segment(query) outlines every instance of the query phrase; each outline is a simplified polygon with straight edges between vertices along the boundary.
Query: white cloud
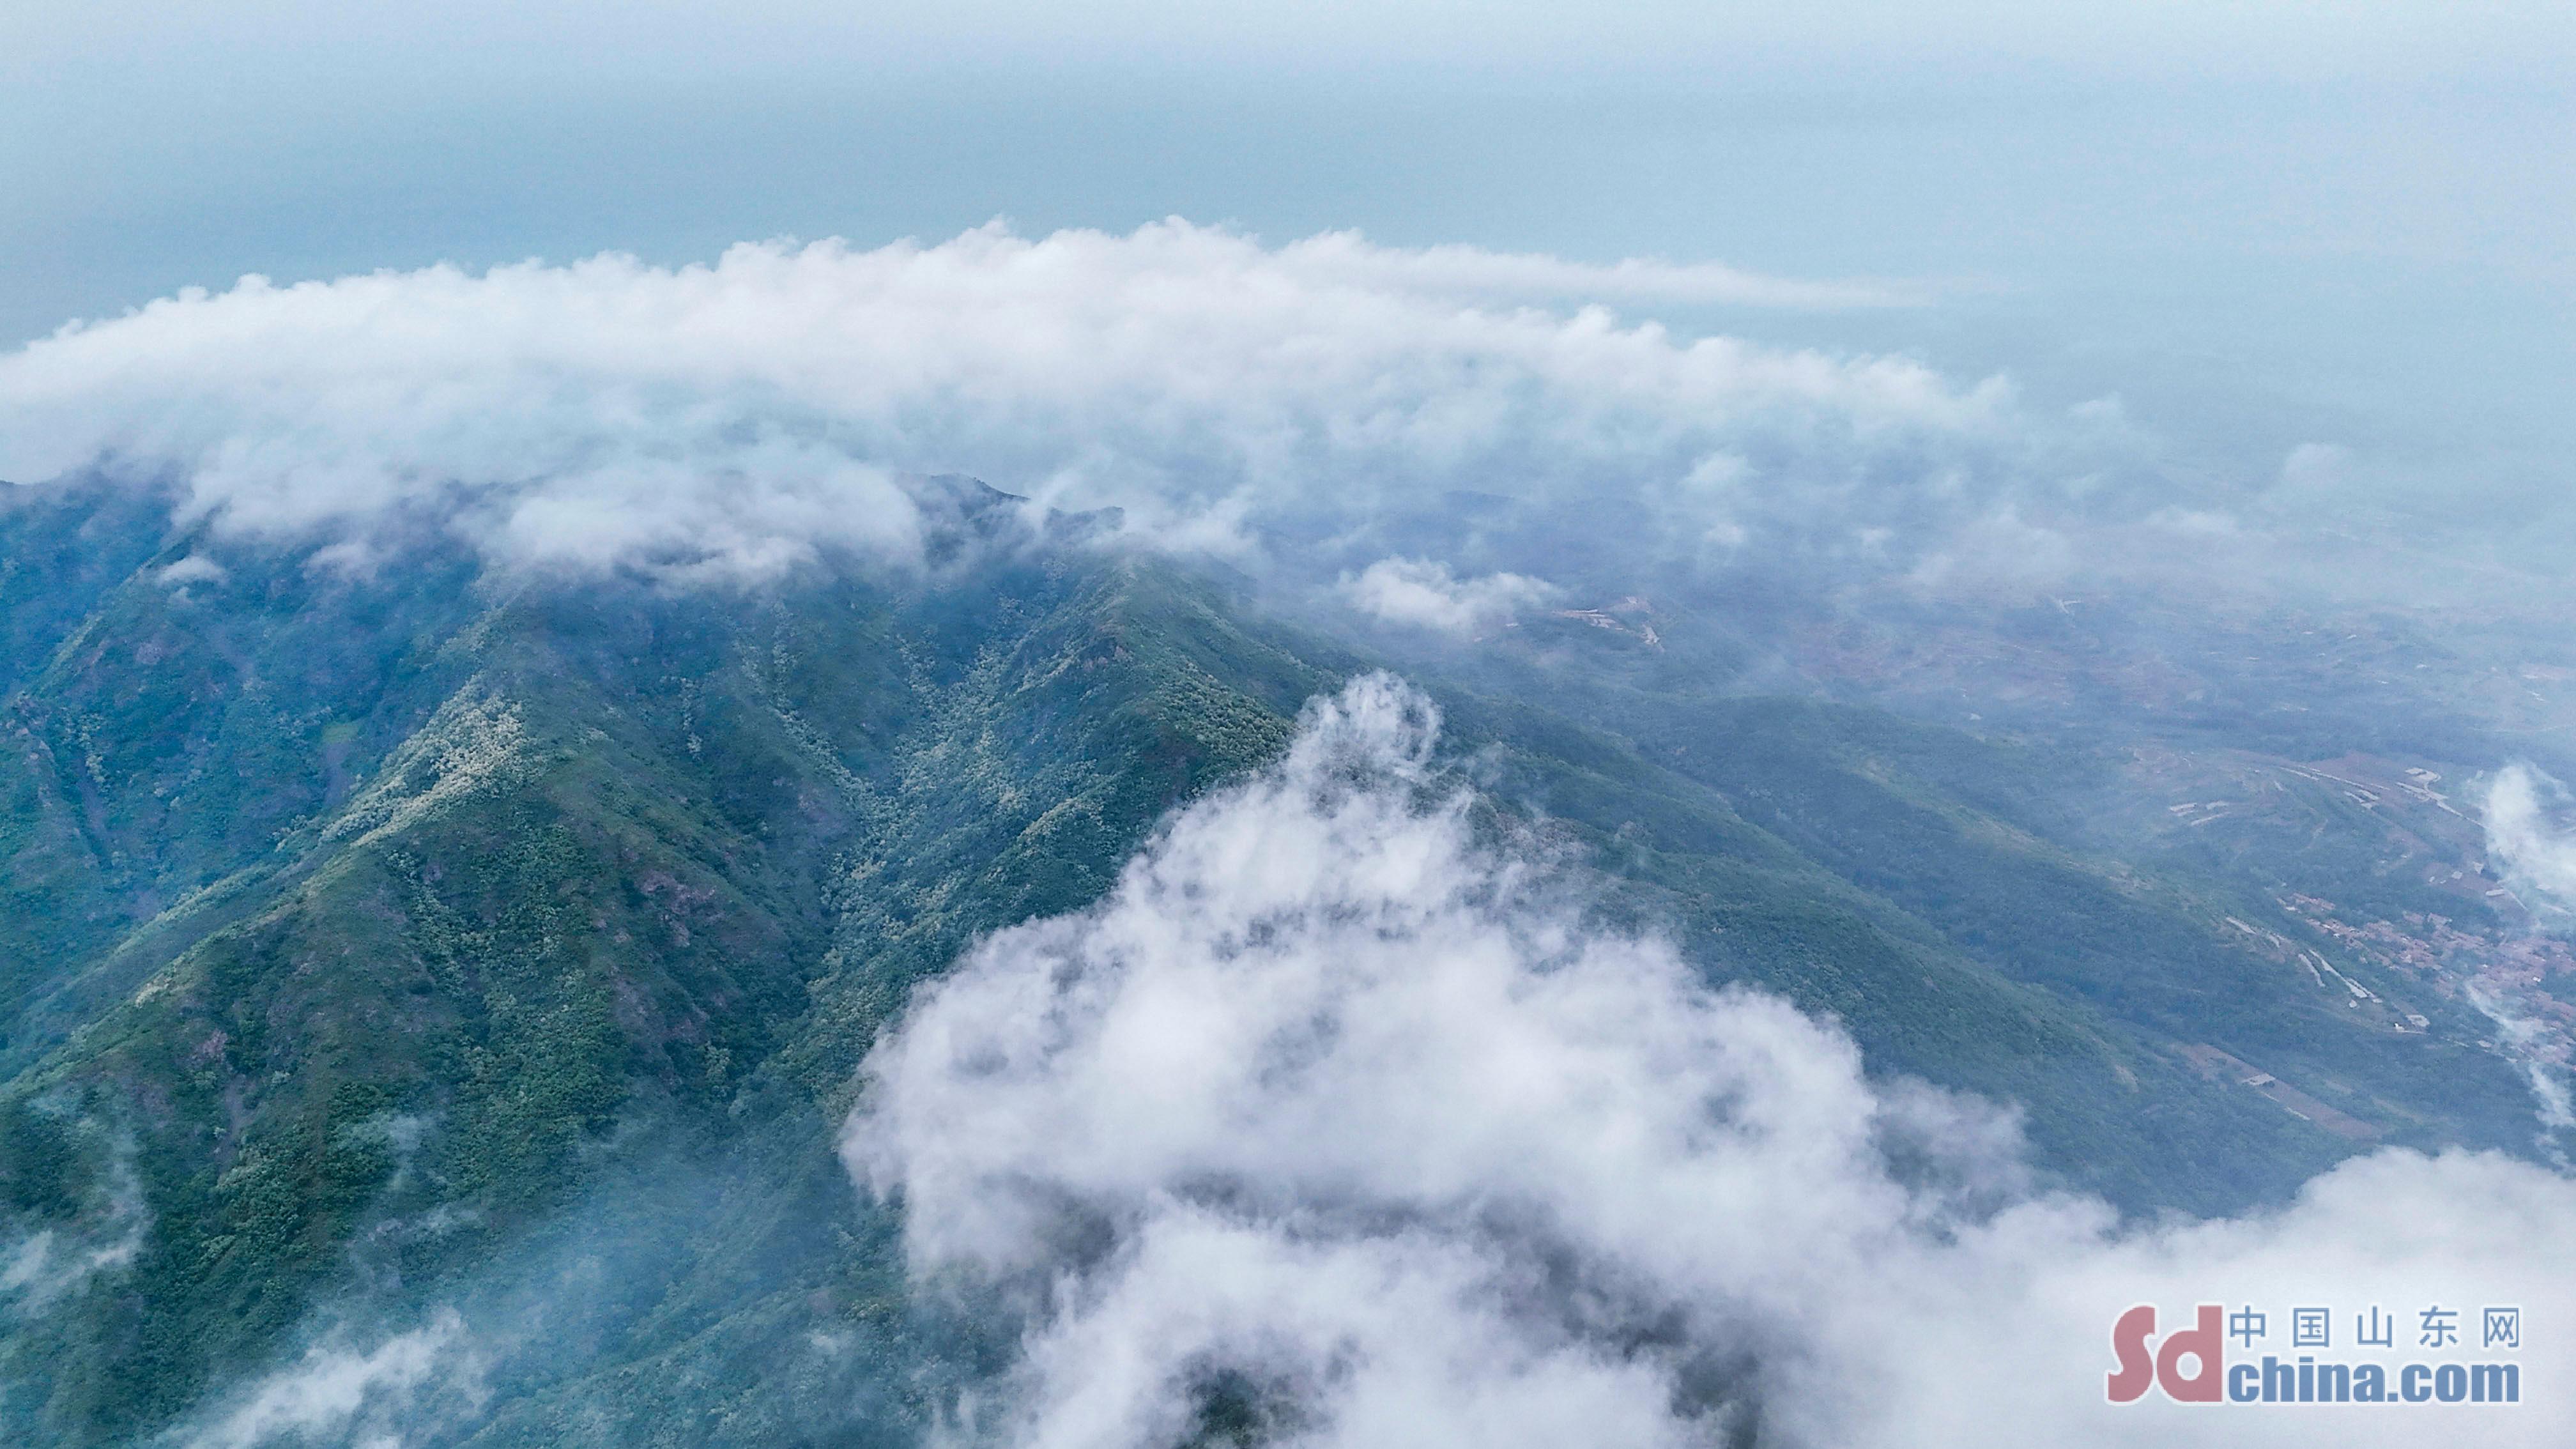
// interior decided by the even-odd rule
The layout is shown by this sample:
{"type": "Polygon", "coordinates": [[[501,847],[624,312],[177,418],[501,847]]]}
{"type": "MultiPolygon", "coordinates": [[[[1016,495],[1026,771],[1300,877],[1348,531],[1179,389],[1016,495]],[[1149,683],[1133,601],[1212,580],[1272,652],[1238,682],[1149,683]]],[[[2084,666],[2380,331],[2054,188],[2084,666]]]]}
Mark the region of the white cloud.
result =
{"type": "Polygon", "coordinates": [[[104,1174],[91,1189],[80,1220],[67,1226],[37,1228],[0,1251],[0,1309],[19,1316],[42,1315],[60,1298],[83,1287],[98,1274],[118,1272],[131,1264],[142,1248],[153,1219],[134,1163],[135,1143],[119,1133],[110,1141],[104,1174]]]}
{"type": "Polygon", "coordinates": [[[2060,585],[2086,563],[2074,540],[2061,531],[2025,522],[2014,507],[2007,505],[1990,515],[1972,520],[1955,531],[1940,549],[1927,555],[1915,568],[1911,578],[1920,586],[1937,589],[2032,589],[2060,585]]]}
{"type": "Polygon", "coordinates": [[[1346,285],[1515,300],[1561,298],[1598,302],[1730,304],[1800,308],[1866,308],[1917,305],[1928,299],[1921,288],[1874,283],[1824,283],[1766,276],[1715,263],[1676,263],[1655,259],[1626,259],[1606,266],[1571,262],[1548,255],[1499,253],[1462,244],[1412,249],[1374,246],[1356,231],[1323,233],[1282,247],[1281,260],[1305,276],[1346,285]]]}
{"type": "Polygon", "coordinates": [[[201,554],[192,554],[161,568],[156,580],[167,587],[180,588],[190,583],[203,582],[221,585],[229,579],[229,571],[213,560],[201,554]]]}
{"type": "Polygon", "coordinates": [[[486,1400],[485,1359],[457,1312],[442,1308],[419,1328],[391,1336],[365,1350],[335,1345],[313,1347],[301,1360],[243,1389],[231,1410],[184,1435],[185,1449],[250,1449],[265,1444],[351,1443],[375,1449],[396,1449],[410,1441],[402,1426],[430,1421],[443,1406],[478,1407],[486,1400]]]}
{"type": "Polygon", "coordinates": [[[1473,635],[1502,625],[1518,610],[1543,604],[1557,592],[1545,581],[1507,572],[1466,579],[1455,578],[1445,563],[1396,557],[1379,560],[1356,575],[1344,574],[1337,587],[1341,596],[1357,610],[1382,622],[1424,628],[1455,635],[1473,635]]]}
{"type": "Polygon", "coordinates": [[[2558,827],[2552,817],[2571,808],[2566,790],[2557,780],[2528,764],[2517,762],[2500,769],[2488,786],[2482,816],[2488,855],[2507,883],[2517,889],[2537,911],[2564,913],[2576,905],[2576,835],[2558,827]]]}
{"type": "Polygon", "coordinates": [[[1252,533],[1324,521],[1317,535],[1464,487],[1540,499],[1626,498],[1671,515],[1681,537],[1860,514],[1910,537],[2043,477],[2033,458],[2091,435],[2027,417],[2000,379],[1961,386],[1912,361],[1787,351],[1623,321],[1588,300],[1866,302],[1875,294],[1755,278],[1721,267],[1636,261],[1601,267],[1459,247],[1388,249],[1342,233],[1275,247],[1175,220],[1122,236],[1070,231],[1031,241],[990,226],[936,246],[740,245],[713,265],[663,270],[620,256],[469,274],[447,267],[279,287],[255,277],[218,296],[195,290],[0,356],[0,476],[27,485],[94,467],[173,487],[224,534],[357,544],[442,529],[504,563],[765,573],[831,547],[906,557],[925,526],[905,476],[960,471],[1067,506],[1121,505],[1139,533],[1239,549],[1252,533]]]}
{"type": "Polygon", "coordinates": [[[1678,1445],[1717,1442],[1731,1423],[1774,1445],[2217,1444],[2411,1445],[2468,1422],[2459,1411],[2105,1405],[2111,1321],[2132,1304],[2337,1308],[2518,1305],[2532,1324],[2519,1409],[2477,1413],[2480,1443],[2558,1445],[2576,1431],[2576,1283],[2554,1266],[2576,1223],[2576,1182],[2492,1155],[2375,1153],[2315,1180],[2291,1206],[2234,1220],[2122,1227],[2099,1202],[2028,1192],[2008,1118],[1920,1085],[1871,1084],[1849,1039],[1770,996],[1705,987],[1663,944],[1591,930],[1544,859],[1479,833],[1467,794],[1433,759],[1438,719],[1426,698],[1381,675],[1313,705],[1283,765],[1181,811],[1096,909],[1000,932],[975,949],[874,1053],[843,1152],[864,1188],[902,1197],[916,1273],[1019,1288],[1034,1305],[1021,1361],[978,1433],[1049,1449],[1179,1443],[1201,1390],[1222,1382],[1300,1446],[1678,1445]]]}
{"type": "Polygon", "coordinates": [[[2553,1134],[2576,1127],[2576,1098],[2557,1074],[2566,1070],[2563,1047],[2553,1053],[2554,1039],[2542,1022],[2522,1013],[2515,1003],[2483,985],[2472,983],[2464,988],[2465,999],[2495,1027],[2497,1041],[2523,1073],[2534,1097],[2537,1118],[2547,1133],[2540,1141],[2563,1168],[2568,1163],[2553,1134]]]}
{"type": "MultiPolygon", "coordinates": [[[[2540,924],[2560,932],[2576,926],[2576,836],[2558,823],[2575,804],[2560,781],[2527,763],[2515,762],[2500,770],[2487,786],[2481,814],[2487,852],[2495,869],[2540,924]]],[[[2469,1002],[2496,1027],[2498,1041],[2523,1070],[2533,1092],[2541,1125],[2553,1134],[2576,1127],[2576,1102],[2564,1077],[2568,1067],[2563,1039],[2523,1012],[2510,988],[2474,984],[2465,993],[2469,1002]]],[[[2544,1139],[2553,1153],[2563,1151],[2552,1137],[2544,1139]]]]}

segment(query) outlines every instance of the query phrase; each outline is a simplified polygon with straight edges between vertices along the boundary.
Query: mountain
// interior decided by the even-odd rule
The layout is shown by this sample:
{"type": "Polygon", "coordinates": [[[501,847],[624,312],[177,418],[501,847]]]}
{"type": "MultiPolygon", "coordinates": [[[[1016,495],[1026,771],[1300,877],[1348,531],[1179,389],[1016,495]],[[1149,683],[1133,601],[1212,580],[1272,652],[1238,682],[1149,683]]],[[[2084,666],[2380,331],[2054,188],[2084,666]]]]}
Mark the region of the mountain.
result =
{"type": "Polygon", "coordinates": [[[1111,546],[1075,524],[1027,534],[1012,499],[948,478],[928,564],[898,570],[850,557],[764,583],[510,574],[430,541],[374,555],[223,540],[127,487],[16,490],[0,517],[0,1188],[6,1214],[0,1426],[24,1443],[250,1442],[243,1415],[295,1413],[237,1389],[279,1369],[475,1356],[467,1385],[423,1372],[400,1403],[415,1438],[472,1445],[908,1443],[1011,1350],[992,1324],[907,1284],[899,1205],[855,1193],[833,1150],[864,1056],[922,984],[989,931],[1096,902],[1173,807],[1279,756],[1305,700],[1390,663],[1430,689],[1496,830],[1532,831],[1584,878],[1601,920],[1667,935],[1706,979],[1757,984],[1841,1021],[1878,1074],[1907,1074],[2018,1106],[2042,1172],[2138,1213],[2272,1203],[2336,1160],[2374,1144],[2532,1146],[2526,1083],[2470,1004],[2394,964],[2354,915],[2505,931],[2486,895],[2375,870],[2384,823],[2329,770],[2206,831],[2140,781],[2307,764],[2232,743],[2143,758],[2144,735],[1983,729],[1856,688],[1747,688],[1743,670],[1674,665],[1743,655],[1721,603],[1541,610],[1479,650],[1433,649],[1291,621],[1246,580],[1111,546]]]}

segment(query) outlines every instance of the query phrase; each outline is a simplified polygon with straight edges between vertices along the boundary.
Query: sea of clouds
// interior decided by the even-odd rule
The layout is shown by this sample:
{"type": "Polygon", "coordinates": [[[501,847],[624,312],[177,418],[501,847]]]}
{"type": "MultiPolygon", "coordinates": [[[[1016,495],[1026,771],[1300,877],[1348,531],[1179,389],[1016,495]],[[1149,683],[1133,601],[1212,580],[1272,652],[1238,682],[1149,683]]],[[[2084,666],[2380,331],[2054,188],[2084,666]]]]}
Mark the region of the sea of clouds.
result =
{"type": "Polygon", "coordinates": [[[1021,1355],[966,1437],[1058,1449],[1183,1443],[1211,1386],[1224,1385],[1294,1443],[1337,1446],[1786,1445],[2422,1445],[2443,1432],[2445,1410],[2104,1403],[2111,1321],[2132,1303],[2159,1303],[2175,1327],[2197,1302],[2405,1311],[2435,1304],[2523,1308],[2525,1403],[2477,1415],[2480,1443],[2561,1445],[2576,1428],[2576,1282],[2558,1260],[2576,1225],[2576,1181],[2496,1155],[2378,1151],[2317,1178],[2289,1206],[2233,1219],[2122,1225],[2100,1201],[2030,1189],[2012,1118],[1978,1101],[1867,1077],[1848,1037],[1775,998],[1700,981],[1663,942],[1593,928],[1558,867],[1478,814],[1472,791],[1438,762],[1435,706],[1399,681],[1375,675],[1311,706],[1283,763],[1181,811],[1097,908],[996,934],[933,987],[868,1062],[869,1095],[846,1127],[843,1152],[860,1187],[905,1204],[910,1260],[927,1291],[991,1291],[1027,1314],[1021,1355]]]}
{"type": "Polygon", "coordinates": [[[454,536],[501,564],[762,578],[836,548],[907,559],[923,544],[915,475],[965,473],[1062,509],[1122,508],[1127,535],[1177,549],[1289,563],[1323,582],[1405,552],[1379,525],[1465,490],[1561,510],[1615,504],[1623,548],[1698,564],[1784,550],[1936,583],[2053,576],[2141,551],[2100,548],[2095,534],[2138,529],[2205,553],[2234,527],[2157,469],[2152,443],[2108,400],[2053,412],[2029,406],[2005,378],[1955,379],[1911,358],[1786,349],[1669,327],[1629,312],[1919,305],[1905,289],[1774,280],[1710,264],[1585,264],[1463,247],[1393,248],[1337,233],[1281,245],[1175,220],[1120,236],[1075,230],[1027,240],[996,224],[935,245],[742,244],[712,264],[663,269],[618,255],[470,273],[449,267],[185,294],[62,331],[0,358],[0,476],[24,487],[100,475],[168,489],[181,513],[225,539],[328,544],[333,562],[363,564],[422,531],[454,536]]]}

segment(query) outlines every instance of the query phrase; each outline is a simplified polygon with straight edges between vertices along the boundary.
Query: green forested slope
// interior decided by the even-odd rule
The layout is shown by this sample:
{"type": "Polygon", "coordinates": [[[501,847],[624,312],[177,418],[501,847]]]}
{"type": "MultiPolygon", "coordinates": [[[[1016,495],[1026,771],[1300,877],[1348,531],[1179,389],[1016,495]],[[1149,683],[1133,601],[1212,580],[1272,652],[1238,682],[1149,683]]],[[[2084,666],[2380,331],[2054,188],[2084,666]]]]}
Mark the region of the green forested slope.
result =
{"type": "MultiPolygon", "coordinates": [[[[489,1340],[491,1397],[432,1421],[483,1444],[909,1442],[937,1394],[990,1359],[971,1322],[904,1295],[890,1211],[861,1202],[831,1153],[858,1060],[920,982],[984,930],[1092,901],[1172,804],[1281,748],[1298,705],[1368,661],[1256,620],[1226,587],[1165,564],[1075,549],[1028,555],[969,547],[930,578],[823,569],[776,586],[668,591],[631,581],[495,580],[430,551],[349,573],[284,550],[226,549],[220,574],[161,576],[193,543],[109,493],[0,514],[5,757],[0,757],[0,1242],[35,1266],[0,1309],[0,1425],[15,1442],[93,1444],[142,1440],[334,1325],[404,1324],[456,1304],[489,1340]]],[[[1978,770],[1918,767],[1964,748],[1940,732],[1846,709],[1752,706],[1673,719],[1466,681],[1446,688],[1453,747],[1501,811],[1531,820],[1602,878],[1598,909],[1670,934],[1715,978],[1754,980],[1843,1019],[1879,1067],[2022,1103],[2044,1168],[2132,1207],[2218,1208],[2279,1193],[2353,1144],[2188,1070],[2170,1051],[2203,1012],[2261,1020],[2267,1002],[2229,958],[2184,955],[2137,1006],[2103,984],[2124,949],[2206,935],[2188,889],[2109,889],[2097,866],[2036,835],[1978,770]]],[[[2421,1140],[2473,1136],[2471,1109],[2428,1090],[2409,1102],[2421,1140]]]]}

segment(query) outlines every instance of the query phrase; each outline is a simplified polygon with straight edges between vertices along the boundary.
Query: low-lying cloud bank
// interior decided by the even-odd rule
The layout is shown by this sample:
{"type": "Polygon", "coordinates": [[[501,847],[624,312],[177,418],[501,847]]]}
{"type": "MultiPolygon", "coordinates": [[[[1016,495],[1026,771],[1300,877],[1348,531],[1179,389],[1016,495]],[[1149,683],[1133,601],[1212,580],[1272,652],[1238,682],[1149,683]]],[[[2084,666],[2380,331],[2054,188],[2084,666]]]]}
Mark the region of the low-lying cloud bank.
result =
{"type": "Polygon", "coordinates": [[[171,1449],[252,1449],[259,1445],[331,1443],[390,1449],[413,1442],[420,1424],[467,1417],[481,1408],[488,1396],[484,1382],[485,1356],[456,1312],[441,1308],[423,1325],[362,1348],[343,1343],[317,1345],[298,1362],[252,1384],[220,1417],[170,1436],[171,1449]]]}
{"type": "Polygon", "coordinates": [[[1470,793],[1434,761],[1438,719],[1428,699],[1381,675],[1313,705],[1283,765],[1181,812],[1098,908],[997,934],[932,989],[875,1055],[843,1152],[864,1189],[903,1200],[915,1273],[1022,1303],[1029,1327],[1010,1379],[972,1412],[970,1437],[1045,1447],[1173,1445],[1205,1425],[1263,1425],[1298,1445],[1764,1445],[2221,1444],[2416,1445],[2461,1430],[2491,1444],[2562,1444],[2576,1431],[2576,1284],[2558,1262],[2576,1227],[2576,1182],[2493,1155],[2374,1153],[2315,1180],[2287,1209],[2233,1220],[2122,1227],[2101,1203],[2029,1191],[2008,1117],[1928,1087],[1869,1082],[1849,1039],[1773,997],[1705,987],[1663,944],[1591,930],[1547,863],[1478,823],[1470,793]],[[2415,1313],[2428,1306],[2523,1309],[2522,1404],[2514,1408],[2106,1405],[2112,1320],[2134,1303],[2162,1304],[2169,1329],[2205,1301],[2266,1309],[2284,1358],[2291,1307],[2333,1307],[2338,1358],[2353,1359],[2350,1316],[2374,1306],[2407,1317],[2397,1358],[2415,1357],[2415,1313]]]}
{"type": "Polygon", "coordinates": [[[0,356],[0,476],[25,486],[96,472],[166,487],[222,536],[342,544],[342,561],[420,530],[459,536],[497,563],[766,575],[832,547],[911,558],[926,530],[908,476],[961,472],[1066,508],[1123,507],[1129,532],[1166,546],[1251,556],[1285,538],[1319,551],[1320,579],[1408,549],[1392,520],[1442,511],[1459,491],[1600,513],[1625,550],[1724,560],[1755,541],[1885,570],[1972,580],[1993,562],[2026,568],[2030,529],[2150,519],[2137,437],[2110,406],[2039,415],[2001,378],[1961,383],[1909,359],[1782,350],[1625,319],[1600,306],[1870,305],[1898,299],[1877,290],[1761,279],[1721,267],[1632,261],[1601,267],[1465,247],[1387,248],[1341,233],[1276,247],[1176,220],[1120,236],[1075,231],[1030,241],[991,226],[934,246],[741,245],[714,264],[663,270],[622,256],[467,273],[447,266],[280,287],[254,277],[219,295],[195,290],[0,356]],[[2006,561],[1977,523],[2013,519],[2006,561]]]}
{"type": "MultiPolygon", "coordinates": [[[[2576,806],[2562,782],[2526,762],[2514,762],[2501,769],[2487,786],[2481,816],[2487,851],[2495,869],[2542,928],[2562,933],[2576,928],[2576,834],[2560,824],[2576,806]]],[[[2496,1026],[2499,1040],[2513,1055],[2531,1084],[2540,1123],[2551,1135],[2576,1128],[2576,1093],[2571,1093],[2569,1057],[2564,1032],[2550,1033],[2523,1011],[2530,1004],[2507,994],[2473,987],[2466,993],[2470,1002],[2496,1026]]],[[[2552,1153],[2562,1153],[2553,1138],[2544,1139],[2552,1153]]]]}
{"type": "MultiPolygon", "coordinates": [[[[77,1224],[42,1226],[16,1235],[0,1246],[0,1328],[13,1318],[38,1315],[100,1274],[122,1270],[140,1253],[153,1219],[135,1168],[133,1140],[123,1133],[115,1133],[107,1150],[105,1169],[92,1188],[88,1210],[77,1224]]],[[[0,1214],[0,1233],[10,1226],[8,1217],[0,1214]]],[[[5,1347],[0,1347],[0,1364],[6,1364],[5,1347]]]]}
{"type": "Polygon", "coordinates": [[[2558,822],[2576,808],[2562,782],[2527,763],[2515,762],[2500,770],[2487,787],[2481,817],[2489,855],[2500,874],[2534,913],[2561,925],[2576,924],[2576,835],[2558,822]]]}
{"type": "Polygon", "coordinates": [[[1558,591],[1544,581],[1506,572],[1474,578],[1457,578],[1445,563],[1388,557],[1338,581],[1338,592],[1356,611],[1379,622],[1420,628],[1455,636],[1471,636],[1503,625],[1518,611],[1547,603],[1558,591]]]}

